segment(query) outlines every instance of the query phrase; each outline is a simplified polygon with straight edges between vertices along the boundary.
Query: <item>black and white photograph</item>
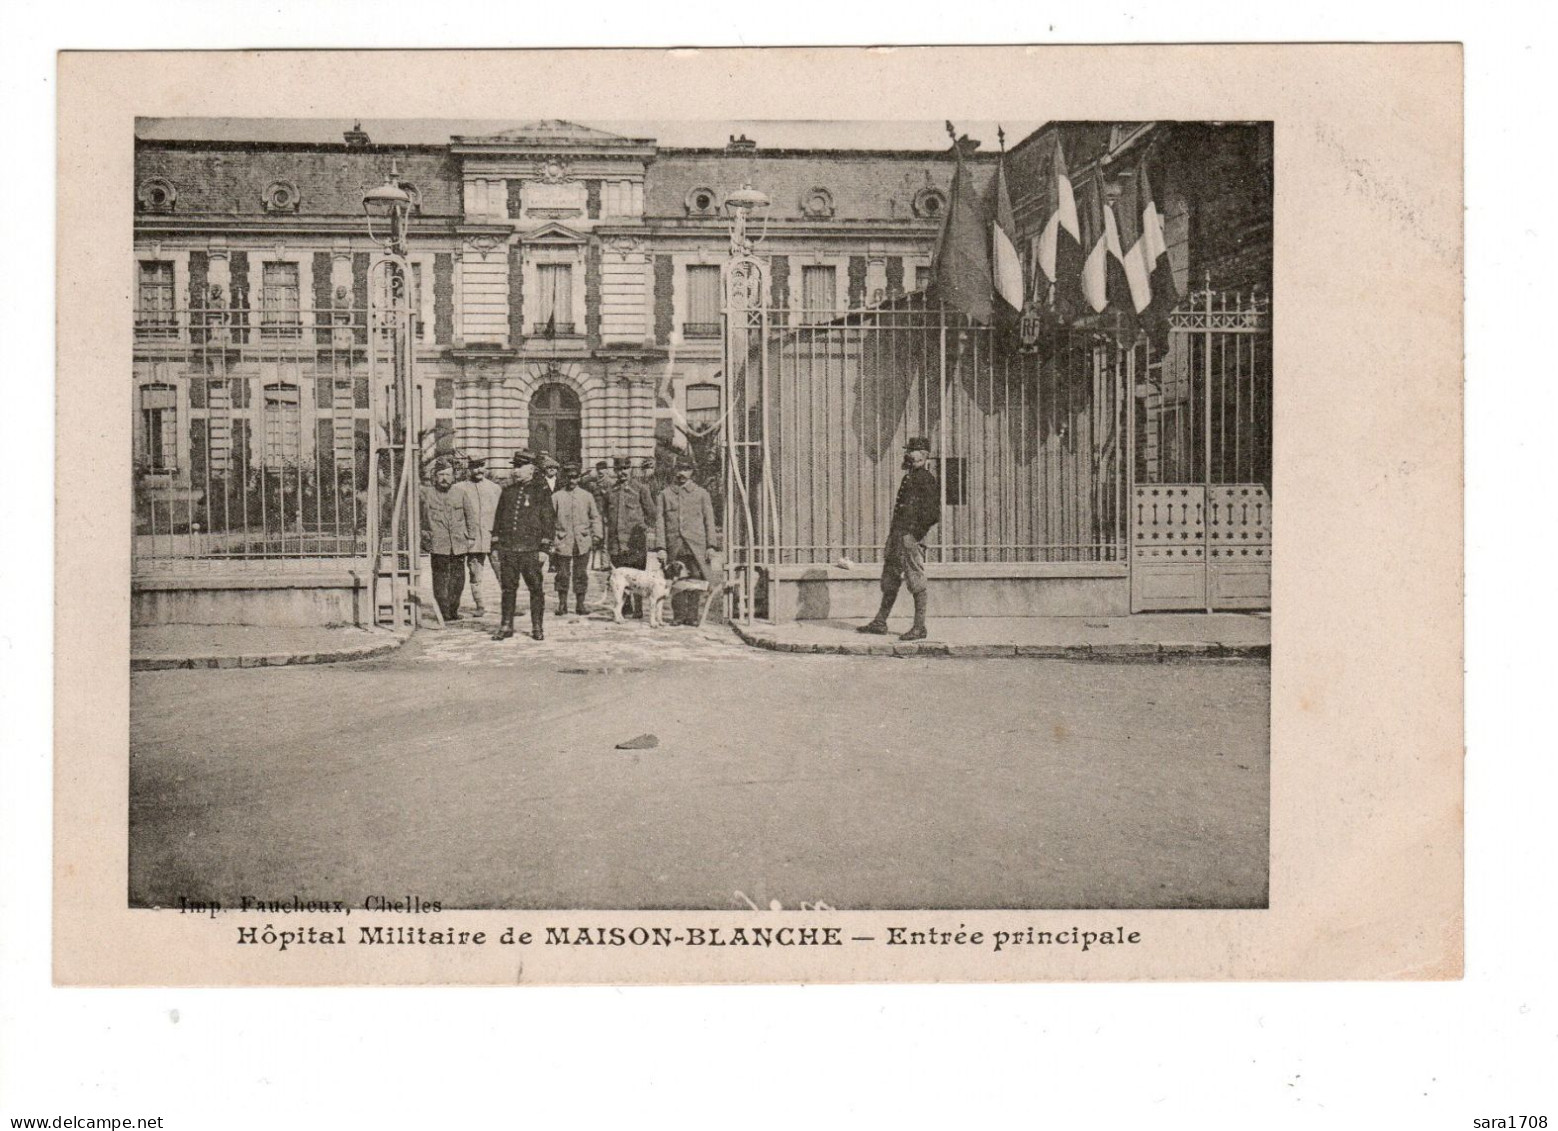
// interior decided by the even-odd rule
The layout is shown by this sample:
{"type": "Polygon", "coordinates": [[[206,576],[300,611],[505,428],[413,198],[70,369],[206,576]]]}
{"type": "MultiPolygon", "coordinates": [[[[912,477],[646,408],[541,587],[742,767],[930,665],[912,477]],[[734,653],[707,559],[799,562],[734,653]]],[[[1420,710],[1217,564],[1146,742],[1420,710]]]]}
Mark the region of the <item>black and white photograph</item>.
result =
{"type": "Polygon", "coordinates": [[[5,429],[18,484],[0,496],[11,604],[1,630],[0,1121],[15,1126],[147,1128],[659,1122],[949,1127],[1039,1121],[1125,1127],[1547,1127],[1552,1025],[1541,726],[1550,662],[1523,565],[1551,398],[1529,358],[1550,234],[1518,189],[1543,182],[1528,130],[1540,48],[1526,24],[1428,9],[1011,9],[305,5],[88,8],[23,2],[0,46],[8,125],[5,429]]]}
{"type": "Polygon", "coordinates": [[[199,914],[350,908],[359,915],[477,910],[794,911],[1265,909],[1270,901],[1272,600],[1275,417],[1280,297],[1274,292],[1276,156],[1271,120],[1046,118],[1040,104],[1014,96],[1004,120],[718,119],[693,102],[681,116],[619,121],[494,102],[488,117],[143,117],[135,119],[133,197],[100,202],[132,229],[133,260],[100,265],[133,278],[129,353],[100,380],[129,387],[130,573],[128,908],[199,914]]]}

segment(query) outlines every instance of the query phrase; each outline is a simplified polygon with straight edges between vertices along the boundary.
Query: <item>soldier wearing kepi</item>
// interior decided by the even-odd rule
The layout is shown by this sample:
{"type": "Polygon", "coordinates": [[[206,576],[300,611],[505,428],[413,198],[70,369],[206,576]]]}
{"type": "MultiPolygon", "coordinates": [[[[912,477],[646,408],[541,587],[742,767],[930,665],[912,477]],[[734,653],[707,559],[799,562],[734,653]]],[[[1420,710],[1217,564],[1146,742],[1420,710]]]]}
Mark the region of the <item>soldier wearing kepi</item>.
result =
{"type": "Polygon", "coordinates": [[[604,533],[601,515],[593,495],[580,485],[580,467],[571,463],[562,468],[563,485],[552,496],[558,522],[552,548],[556,568],[557,614],[566,614],[568,593],[571,587],[575,597],[575,610],[578,615],[585,615],[588,584],[588,565],[591,552],[601,547],[604,533]]]}
{"type": "MultiPolygon", "coordinates": [[[[628,459],[619,456],[615,462],[618,482],[608,491],[605,512],[606,546],[612,568],[623,567],[641,570],[646,567],[648,552],[657,548],[652,540],[655,523],[655,504],[647,484],[631,477],[631,466],[628,459]]],[[[638,612],[639,598],[631,598],[638,612]]]]}
{"type": "Polygon", "coordinates": [[[519,582],[523,579],[529,596],[532,637],[538,641],[544,639],[544,620],[546,600],[544,576],[556,526],[556,512],[545,479],[539,474],[531,451],[519,450],[513,457],[514,477],[500,495],[493,531],[493,545],[498,558],[502,595],[501,622],[492,639],[502,640],[513,636],[519,582]]]}
{"type": "Polygon", "coordinates": [[[930,444],[926,437],[914,437],[905,445],[904,474],[896,498],[884,555],[881,605],[875,617],[856,631],[880,635],[888,633],[887,621],[902,584],[907,583],[914,602],[914,624],[900,639],[907,641],[923,640],[927,637],[926,620],[928,604],[924,538],[940,519],[940,484],[928,467],[930,444]]]}

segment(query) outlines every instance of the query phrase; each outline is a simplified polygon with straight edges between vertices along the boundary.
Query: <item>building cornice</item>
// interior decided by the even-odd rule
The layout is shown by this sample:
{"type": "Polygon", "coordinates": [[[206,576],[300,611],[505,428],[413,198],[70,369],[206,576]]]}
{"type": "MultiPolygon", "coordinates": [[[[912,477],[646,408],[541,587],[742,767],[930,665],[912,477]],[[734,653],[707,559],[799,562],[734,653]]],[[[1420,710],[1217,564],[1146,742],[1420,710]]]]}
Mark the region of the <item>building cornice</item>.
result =
{"type": "MultiPolygon", "coordinates": [[[[245,217],[216,214],[169,214],[137,216],[133,229],[135,236],[152,235],[164,237],[183,235],[195,236],[224,235],[319,235],[368,237],[364,219],[361,215],[316,216],[276,215],[245,217]]],[[[457,217],[443,218],[414,218],[410,227],[410,237],[451,237],[465,228],[457,217]]]]}
{"type": "Polygon", "coordinates": [[[456,137],[447,148],[447,152],[457,157],[499,160],[507,158],[530,163],[549,156],[565,156],[571,161],[598,159],[605,160],[635,160],[641,162],[653,158],[657,151],[655,146],[630,139],[615,143],[589,142],[572,142],[564,140],[530,140],[462,138],[456,137]]]}
{"type": "MultiPolygon", "coordinates": [[[[751,151],[733,152],[721,147],[668,147],[658,147],[657,154],[664,157],[724,158],[733,162],[758,161],[768,158],[789,159],[836,159],[934,161],[941,160],[952,164],[953,158],[951,148],[930,150],[896,149],[765,148],[751,151]]],[[[973,164],[993,164],[1000,155],[994,151],[965,154],[964,161],[973,164]]]]}
{"type": "Polygon", "coordinates": [[[413,153],[446,156],[450,153],[448,144],[426,143],[371,143],[364,145],[349,145],[343,142],[279,141],[256,141],[184,138],[180,139],[138,138],[134,141],[136,149],[156,149],[194,151],[225,151],[308,152],[338,154],[375,154],[392,155],[413,153]]]}

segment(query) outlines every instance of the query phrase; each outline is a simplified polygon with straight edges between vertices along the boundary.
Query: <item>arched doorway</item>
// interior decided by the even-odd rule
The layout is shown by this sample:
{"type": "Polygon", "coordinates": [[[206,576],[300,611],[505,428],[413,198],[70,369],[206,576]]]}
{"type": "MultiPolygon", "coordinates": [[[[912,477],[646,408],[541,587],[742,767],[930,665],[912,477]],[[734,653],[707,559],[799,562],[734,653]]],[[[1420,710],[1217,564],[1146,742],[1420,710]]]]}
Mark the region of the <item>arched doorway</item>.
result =
{"type": "Polygon", "coordinates": [[[563,383],[547,382],[540,386],[531,399],[529,410],[529,432],[531,449],[537,452],[548,452],[561,463],[582,463],[581,407],[577,395],[563,383]]]}

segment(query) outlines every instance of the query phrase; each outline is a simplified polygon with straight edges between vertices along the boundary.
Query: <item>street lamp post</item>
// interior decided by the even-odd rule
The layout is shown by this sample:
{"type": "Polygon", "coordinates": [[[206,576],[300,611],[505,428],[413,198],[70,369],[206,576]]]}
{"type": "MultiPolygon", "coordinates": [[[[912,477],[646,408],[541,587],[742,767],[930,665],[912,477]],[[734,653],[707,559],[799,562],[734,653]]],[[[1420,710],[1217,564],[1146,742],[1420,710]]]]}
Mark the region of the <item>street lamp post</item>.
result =
{"type": "MultiPolygon", "coordinates": [[[[727,548],[734,549],[738,515],[744,523],[744,559],[741,570],[744,617],[749,625],[753,619],[756,576],[760,538],[773,547],[771,567],[777,564],[777,508],[770,506],[761,533],[754,517],[754,503],[749,477],[754,447],[761,451],[762,494],[755,505],[761,509],[772,500],[768,455],[767,388],[767,336],[766,265],[754,254],[763,237],[753,238],[748,228],[753,215],[770,207],[769,197],[747,183],[727,196],[724,205],[731,217],[729,258],[724,275],[724,354],[721,374],[726,456],[725,467],[724,516],[727,548]],[[749,360],[748,334],[754,330],[759,334],[756,396],[760,409],[760,434],[755,440],[751,435],[750,401],[754,392],[751,372],[746,371],[749,360]],[[732,373],[739,363],[742,367],[742,394],[739,407],[733,397],[732,373]]],[[[735,553],[729,555],[727,571],[736,568],[735,553]]]]}
{"type": "MultiPolygon", "coordinates": [[[[393,475],[393,452],[398,443],[402,450],[391,515],[390,550],[392,557],[390,605],[392,623],[413,627],[418,623],[417,580],[420,544],[419,512],[415,495],[416,474],[420,460],[416,409],[414,311],[407,238],[413,200],[398,182],[398,170],[393,160],[384,184],[365,190],[362,201],[369,237],[387,253],[370,271],[368,305],[369,416],[376,426],[380,423],[379,386],[376,369],[380,333],[387,336],[394,373],[391,409],[386,426],[393,475]],[[400,562],[402,527],[405,532],[405,565],[400,562]],[[383,272],[383,286],[374,286],[376,272],[383,272]],[[397,587],[397,582],[405,584],[404,597],[397,587]],[[376,293],[384,296],[383,304],[375,301],[376,293]],[[385,234],[375,230],[376,220],[385,234]]],[[[380,520],[379,443],[370,445],[368,476],[373,499],[368,511],[368,540],[372,578],[371,601],[376,621],[380,618],[380,520]]]]}

